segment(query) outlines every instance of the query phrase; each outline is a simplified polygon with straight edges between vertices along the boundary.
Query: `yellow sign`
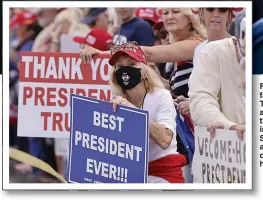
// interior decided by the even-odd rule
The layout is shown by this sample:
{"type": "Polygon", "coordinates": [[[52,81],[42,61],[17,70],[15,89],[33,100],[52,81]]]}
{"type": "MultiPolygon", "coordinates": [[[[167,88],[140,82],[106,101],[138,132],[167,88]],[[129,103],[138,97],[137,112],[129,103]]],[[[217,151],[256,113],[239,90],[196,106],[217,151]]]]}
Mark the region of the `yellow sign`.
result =
{"type": "Polygon", "coordinates": [[[43,161],[22,151],[13,148],[9,148],[9,157],[12,159],[28,164],[32,166],[40,169],[52,175],[60,180],[61,182],[66,183],[68,182],[58,173],[49,165],[43,161]]]}

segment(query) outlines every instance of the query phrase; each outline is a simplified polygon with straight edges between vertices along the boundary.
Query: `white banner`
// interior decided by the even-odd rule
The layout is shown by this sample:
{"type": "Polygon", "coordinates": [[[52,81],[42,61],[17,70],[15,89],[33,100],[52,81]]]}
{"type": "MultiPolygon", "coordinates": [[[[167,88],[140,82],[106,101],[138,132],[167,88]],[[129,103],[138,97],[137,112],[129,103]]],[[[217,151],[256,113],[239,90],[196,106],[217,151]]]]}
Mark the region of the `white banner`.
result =
{"type": "Polygon", "coordinates": [[[21,52],[20,73],[19,96],[18,129],[18,136],[31,137],[64,138],[69,138],[70,126],[70,94],[76,94],[102,100],[110,101],[112,95],[109,83],[110,72],[112,67],[108,64],[109,56],[105,55],[98,56],[92,60],[90,64],[83,64],[77,53],[49,53],[27,52],[21,52]]]}
{"type": "MultiPolygon", "coordinates": [[[[64,34],[60,36],[60,52],[65,53],[79,53],[80,51],[80,44],[77,43],[73,41],[73,37],[75,36],[64,34]]],[[[62,156],[67,159],[69,147],[69,138],[65,139],[55,138],[55,155],[58,156],[62,156]]]]}
{"type": "Polygon", "coordinates": [[[243,142],[239,139],[235,131],[225,130],[216,130],[215,138],[211,139],[210,134],[205,128],[195,127],[195,152],[193,160],[192,168],[194,179],[194,183],[246,183],[246,147],[245,138],[243,142]]]}
{"type": "Polygon", "coordinates": [[[60,41],[60,52],[67,53],[79,53],[81,48],[80,49],[80,44],[73,41],[73,37],[75,36],[64,34],[62,36],[61,34],[60,41]]]}

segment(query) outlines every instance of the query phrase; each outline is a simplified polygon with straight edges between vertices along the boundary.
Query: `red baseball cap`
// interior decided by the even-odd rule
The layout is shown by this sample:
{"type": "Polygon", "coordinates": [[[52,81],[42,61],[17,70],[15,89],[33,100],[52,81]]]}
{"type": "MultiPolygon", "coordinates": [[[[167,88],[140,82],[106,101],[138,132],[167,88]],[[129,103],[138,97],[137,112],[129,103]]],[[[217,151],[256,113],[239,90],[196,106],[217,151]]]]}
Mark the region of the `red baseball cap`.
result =
{"type": "Polygon", "coordinates": [[[37,16],[31,12],[27,11],[24,11],[17,13],[12,19],[10,23],[10,26],[11,28],[17,25],[25,25],[35,23],[33,22],[37,21],[37,16]]]}
{"type": "Polygon", "coordinates": [[[152,21],[154,23],[156,23],[158,21],[159,17],[156,12],[156,9],[154,8],[138,8],[136,11],[136,16],[142,18],[142,19],[152,21]]]}
{"type": "Polygon", "coordinates": [[[164,25],[163,20],[161,18],[157,21],[159,22],[157,22],[153,25],[153,29],[156,30],[160,30],[162,26],[163,28],[164,25]]]}
{"type": "Polygon", "coordinates": [[[162,17],[163,13],[163,8],[156,8],[156,12],[157,16],[162,17]]]}
{"type": "Polygon", "coordinates": [[[77,36],[73,38],[73,42],[74,41],[81,44],[86,44],[95,48],[99,50],[104,51],[109,50],[109,49],[113,44],[113,39],[112,37],[106,30],[102,29],[94,28],[88,33],[86,37],[81,37],[77,36]]]}
{"type": "Polygon", "coordinates": [[[120,49],[113,54],[109,60],[109,64],[112,66],[114,66],[116,62],[118,57],[122,54],[126,54],[131,57],[140,62],[143,62],[145,64],[147,63],[146,58],[143,52],[139,46],[137,45],[126,45],[127,43],[126,44],[120,45],[120,49]]]}

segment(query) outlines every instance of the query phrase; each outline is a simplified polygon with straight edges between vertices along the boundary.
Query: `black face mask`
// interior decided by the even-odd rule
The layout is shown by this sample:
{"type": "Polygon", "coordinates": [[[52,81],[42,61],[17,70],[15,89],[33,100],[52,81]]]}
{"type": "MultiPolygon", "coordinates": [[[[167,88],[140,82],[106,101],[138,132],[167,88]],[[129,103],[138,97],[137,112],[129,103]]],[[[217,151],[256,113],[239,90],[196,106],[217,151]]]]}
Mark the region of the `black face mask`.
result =
{"type": "Polygon", "coordinates": [[[134,67],[130,66],[120,66],[120,68],[119,69],[115,71],[114,75],[117,82],[120,86],[122,88],[125,90],[127,90],[131,89],[135,87],[140,83],[141,79],[141,69],[139,68],[134,67]]]}

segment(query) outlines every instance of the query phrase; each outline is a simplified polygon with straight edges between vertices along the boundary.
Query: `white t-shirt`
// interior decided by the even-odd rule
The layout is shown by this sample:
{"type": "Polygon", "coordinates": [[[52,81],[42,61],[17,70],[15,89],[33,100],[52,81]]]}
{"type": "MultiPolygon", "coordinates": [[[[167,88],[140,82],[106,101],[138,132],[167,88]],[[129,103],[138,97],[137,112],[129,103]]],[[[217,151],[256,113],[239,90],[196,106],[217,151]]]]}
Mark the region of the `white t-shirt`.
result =
{"type": "Polygon", "coordinates": [[[199,59],[200,53],[205,46],[208,42],[208,40],[206,40],[204,41],[197,46],[194,51],[193,63],[193,67],[194,65],[195,67],[198,57],[199,59]]]}
{"type": "Polygon", "coordinates": [[[146,95],[143,106],[143,109],[149,112],[149,120],[152,120],[156,122],[165,126],[165,127],[170,129],[173,133],[173,138],[170,145],[167,149],[163,149],[156,143],[151,138],[149,141],[149,161],[155,160],[164,156],[172,154],[177,154],[177,150],[176,131],[175,132],[176,127],[175,116],[176,118],[176,113],[172,97],[169,91],[165,89],[157,88],[155,88],[153,92],[146,95]]]}

